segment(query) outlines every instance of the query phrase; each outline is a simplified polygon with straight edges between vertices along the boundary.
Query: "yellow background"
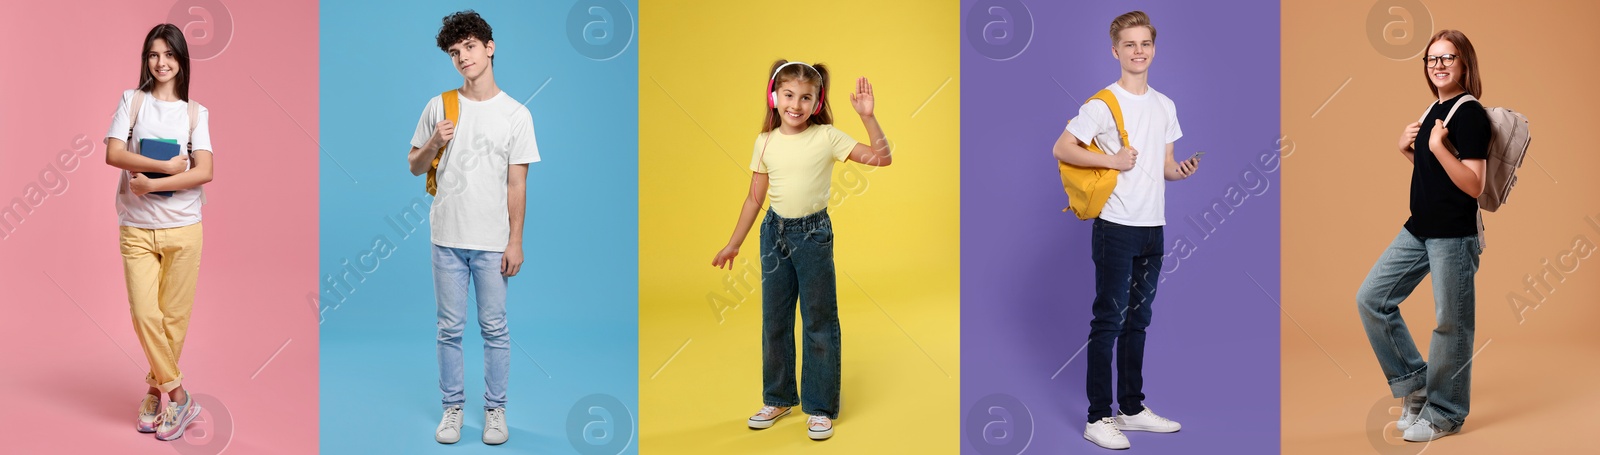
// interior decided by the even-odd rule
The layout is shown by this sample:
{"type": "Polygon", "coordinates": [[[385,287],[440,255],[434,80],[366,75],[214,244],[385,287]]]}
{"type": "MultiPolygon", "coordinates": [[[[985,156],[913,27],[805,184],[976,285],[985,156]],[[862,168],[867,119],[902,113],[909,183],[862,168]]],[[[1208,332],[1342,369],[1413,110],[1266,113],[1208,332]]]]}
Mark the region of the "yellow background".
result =
{"type": "Polygon", "coordinates": [[[832,453],[911,453],[924,450],[947,452],[959,447],[959,3],[955,2],[873,3],[822,1],[788,4],[743,1],[683,2],[642,1],[640,9],[640,449],[648,453],[780,453],[824,449],[832,453]],[[746,429],[746,419],[761,407],[759,216],[731,272],[708,265],[732,232],[749,185],[751,151],[765,112],[765,87],[771,62],[779,58],[828,64],[833,82],[827,95],[838,127],[862,142],[868,141],[863,124],[848,103],[856,76],[866,76],[875,85],[877,118],[895,147],[894,164],[879,170],[852,163],[835,165],[830,212],[834,225],[843,368],[840,415],[834,437],[821,446],[805,437],[805,417],[798,409],[769,430],[746,429]]]}
{"type": "MultiPolygon", "coordinates": [[[[1498,213],[1484,213],[1487,241],[1476,277],[1476,323],[1470,411],[1460,434],[1426,444],[1404,443],[1391,423],[1399,414],[1357,313],[1355,294],[1364,277],[1407,220],[1411,165],[1395,150],[1402,127],[1417,120],[1431,99],[1419,57],[1394,61],[1376,51],[1365,34],[1372,2],[1286,2],[1282,11],[1283,169],[1282,450],[1292,454],[1417,454],[1593,453],[1584,434],[1600,422],[1592,407],[1600,400],[1600,332],[1593,327],[1600,318],[1600,275],[1589,256],[1535,308],[1520,312],[1507,301],[1512,294],[1526,295],[1524,279],[1563,258],[1579,236],[1600,243],[1600,234],[1588,219],[1600,220],[1600,180],[1592,176],[1600,161],[1590,138],[1600,116],[1594,109],[1593,81],[1600,31],[1591,25],[1600,15],[1600,5],[1590,2],[1529,1],[1514,3],[1480,1],[1432,2],[1410,16],[1432,18],[1433,28],[1413,33],[1419,54],[1435,30],[1459,29],[1472,41],[1480,64],[1484,106],[1505,106],[1528,116],[1532,140],[1514,192],[1498,213]]],[[[1399,308],[1425,358],[1436,319],[1430,277],[1399,308]]],[[[1386,0],[1380,6],[1401,6],[1407,2],[1386,0]]]]}

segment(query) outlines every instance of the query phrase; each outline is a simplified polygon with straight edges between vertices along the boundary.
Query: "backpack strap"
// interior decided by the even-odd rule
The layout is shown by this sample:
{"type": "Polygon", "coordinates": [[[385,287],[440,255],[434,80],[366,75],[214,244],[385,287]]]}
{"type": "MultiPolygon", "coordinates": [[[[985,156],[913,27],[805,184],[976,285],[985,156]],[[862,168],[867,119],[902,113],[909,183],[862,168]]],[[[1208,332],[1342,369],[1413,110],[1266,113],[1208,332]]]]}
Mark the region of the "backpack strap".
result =
{"type": "Polygon", "coordinates": [[[1107,105],[1113,117],[1114,123],[1117,129],[1120,141],[1122,147],[1126,148],[1129,144],[1128,134],[1124,128],[1124,123],[1120,109],[1120,106],[1113,92],[1108,89],[1102,89],[1089,99],[1088,101],[1099,100],[1107,105]]]}
{"type": "MultiPolygon", "coordinates": [[[[441,93],[441,98],[444,110],[445,118],[453,124],[459,124],[459,93],[455,88],[441,93]]],[[[437,152],[427,173],[426,182],[426,190],[431,195],[436,195],[437,189],[437,173],[441,166],[443,157],[449,145],[448,140],[437,152]]]]}
{"type": "MultiPolygon", "coordinates": [[[[131,146],[133,137],[133,130],[135,126],[145,98],[145,94],[142,90],[136,89],[129,103],[129,128],[127,137],[125,140],[125,150],[131,150],[131,146]]],[[[125,194],[129,189],[128,172],[121,172],[120,181],[118,187],[118,194],[125,194]]]]}
{"type": "Polygon", "coordinates": [[[188,142],[186,145],[188,153],[193,153],[192,141],[197,126],[199,113],[199,103],[192,99],[187,102],[189,121],[189,131],[188,142]]]}

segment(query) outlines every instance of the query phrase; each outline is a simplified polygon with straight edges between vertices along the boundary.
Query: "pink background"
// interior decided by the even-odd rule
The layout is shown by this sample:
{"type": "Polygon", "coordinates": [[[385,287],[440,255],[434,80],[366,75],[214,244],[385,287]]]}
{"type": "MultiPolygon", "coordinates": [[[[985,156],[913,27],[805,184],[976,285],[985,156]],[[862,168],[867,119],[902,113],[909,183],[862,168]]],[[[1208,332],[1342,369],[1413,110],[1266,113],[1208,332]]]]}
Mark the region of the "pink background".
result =
{"type": "Polygon", "coordinates": [[[316,286],[317,223],[318,43],[315,1],[231,2],[180,0],[181,6],[202,6],[214,32],[209,41],[197,33],[206,26],[173,14],[173,1],[10,1],[0,25],[9,56],[0,65],[0,204],[3,211],[35,185],[48,196],[18,225],[11,217],[0,222],[0,334],[0,388],[7,391],[0,453],[220,453],[314,453],[317,449],[318,410],[316,286]],[[184,440],[167,443],[134,431],[135,418],[147,365],[132,328],[123,279],[113,195],[118,171],[104,164],[103,138],[121,92],[136,85],[141,40],[152,26],[169,20],[184,28],[193,55],[220,48],[214,59],[192,61],[191,97],[210,108],[216,168],[204,213],[206,241],[196,302],[181,367],[187,389],[216,399],[205,401],[207,423],[192,426],[184,440]],[[81,143],[94,147],[74,168],[59,166],[58,154],[81,143]],[[218,25],[231,22],[231,35],[218,25]]]}

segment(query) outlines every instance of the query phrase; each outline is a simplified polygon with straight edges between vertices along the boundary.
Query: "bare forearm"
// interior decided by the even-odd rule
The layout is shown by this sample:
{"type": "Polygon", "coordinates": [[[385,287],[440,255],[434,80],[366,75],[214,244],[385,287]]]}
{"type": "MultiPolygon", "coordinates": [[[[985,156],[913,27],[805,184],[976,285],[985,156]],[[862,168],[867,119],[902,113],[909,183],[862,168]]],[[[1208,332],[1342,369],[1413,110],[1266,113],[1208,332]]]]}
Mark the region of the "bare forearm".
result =
{"type": "Polygon", "coordinates": [[[150,191],[154,192],[161,191],[174,191],[195,188],[210,182],[212,179],[212,172],[197,168],[166,177],[150,179],[150,191]]]}
{"type": "Polygon", "coordinates": [[[509,245],[521,246],[522,242],[525,218],[526,200],[526,193],[525,184],[513,184],[508,187],[508,205],[510,232],[509,245]]]}
{"type": "Polygon", "coordinates": [[[762,201],[752,197],[747,199],[743,205],[734,231],[727,245],[736,247],[742,244],[746,238],[762,205],[762,201]]]}
{"type": "Polygon", "coordinates": [[[1072,165],[1081,167],[1112,168],[1111,155],[1092,152],[1078,145],[1076,138],[1069,134],[1062,135],[1053,148],[1053,154],[1057,160],[1072,165]]]}
{"type": "Polygon", "coordinates": [[[1482,193],[1483,181],[1480,175],[1441,146],[1434,149],[1439,151],[1434,154],[1451,180],[1460,190],[1469,195],[1477,197],[1482,193]]]}
{"type": "Polygon", "coordinates": [[[408,154],[408,163],[410,172],[414,175],[420,175],[428,171],[431,166],[433,160],[437,154],[437,148],[431,142],[420,148],[413,147],[408,154]]]}
{"type": "Polygon", "coordinates": [[[874,114],[873,115],[862,116],[862,120],[871,141],[870,146],[872,153],[870,157],[863,163],[874,166],[886,166],[892,163],[892,151],[881,127],[874,114]]]}
{"type": "Polygon", "coordinates": [[[165,161],[157,160],[126,150],[123,146],[107,146],[106,164],[121,169],[134,172],[150,172],[165,173],[165,161]]]}

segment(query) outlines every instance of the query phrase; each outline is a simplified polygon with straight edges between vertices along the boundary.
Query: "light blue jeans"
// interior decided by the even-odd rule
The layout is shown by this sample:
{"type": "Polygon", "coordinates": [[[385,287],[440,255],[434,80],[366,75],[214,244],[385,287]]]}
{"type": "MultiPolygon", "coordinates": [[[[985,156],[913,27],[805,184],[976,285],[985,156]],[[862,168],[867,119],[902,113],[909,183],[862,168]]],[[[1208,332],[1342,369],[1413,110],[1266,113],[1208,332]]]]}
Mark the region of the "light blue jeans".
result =
{"type": "Polygon", "coordinates": [[[464,405],[464,364],[461,344],[467,310],[469,280],[476,288],[480,331],[484,342],[485,410],[505,407],[510,360],[510,338],[506,315],[507,278],[500,273],[502,253],[445,247],[432,245],[432,264],[438,308],[437,317],[437,349],[443,407],[464,405]]]}
{"type": "Polygon", "coordinates": [[[1469,410],[1471,369],[1475,331],[1475,274],[1478,268],[1481,250],[1476,236],[1420,239],[1403,229],[1371,269],[1357,293],[1358,308],[1367,335],[1394,397],[1398,398],[1419,390],[1426,390],[1427,402],[1420,416],[1442,431],[1453,431],[1463,424],[1469,410]],[[1423,360],[1399,311],[1398,305],[1406,299],[1425,276],[1432,274],[1437,325],[1433,331],[1428,362],[1423,360]]]}

